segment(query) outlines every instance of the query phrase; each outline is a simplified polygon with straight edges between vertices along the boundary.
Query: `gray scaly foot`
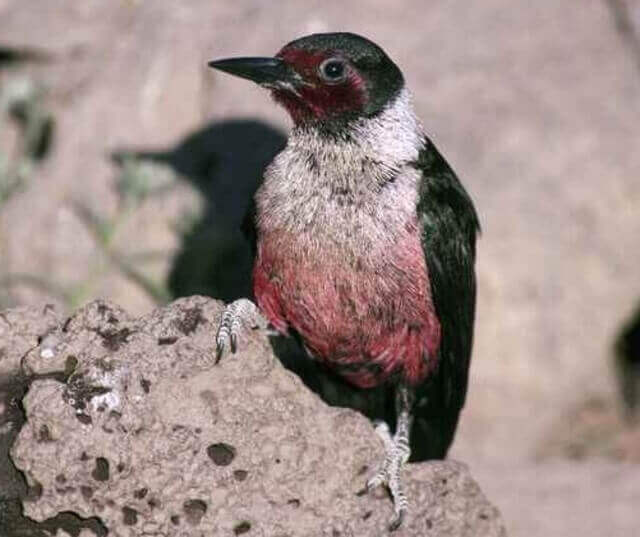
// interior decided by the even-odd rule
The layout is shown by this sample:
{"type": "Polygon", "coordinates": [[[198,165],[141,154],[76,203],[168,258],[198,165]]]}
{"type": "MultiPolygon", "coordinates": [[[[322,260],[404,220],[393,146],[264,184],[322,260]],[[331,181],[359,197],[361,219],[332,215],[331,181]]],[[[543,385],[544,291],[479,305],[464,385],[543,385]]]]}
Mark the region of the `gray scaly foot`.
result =
{"type": "Polygon", "coordinates": [[[238,337],[242,329],[247,327],[253,329],[259,328],[267,326],[267,322],[260,312],[255,303],[247,299],[238,299],[225,307],[216,335],[216,362],[219,361],[228,344],[234,354],[236,352],[238,337]]]}
{"type": "Polygon", "coordinates": [[[403,521],[408,509],[408,502],[402,482],[402,470],[404,465],[408,460],[410,456],[409,432],[411,423],[410,404],[411,395],[408,390],[400,389],[397,397],[398,417],[395,435],[391,436],[388,425],[383,422],[376,426],[376,432],[384,442],[386,456],[378,472],[366,482],[366,490],[369,491],[381,485],[386,485],[390,491],[394,504],[394,514],[389,523],[389,530],[393,531],[399,528],[403,521]]]}

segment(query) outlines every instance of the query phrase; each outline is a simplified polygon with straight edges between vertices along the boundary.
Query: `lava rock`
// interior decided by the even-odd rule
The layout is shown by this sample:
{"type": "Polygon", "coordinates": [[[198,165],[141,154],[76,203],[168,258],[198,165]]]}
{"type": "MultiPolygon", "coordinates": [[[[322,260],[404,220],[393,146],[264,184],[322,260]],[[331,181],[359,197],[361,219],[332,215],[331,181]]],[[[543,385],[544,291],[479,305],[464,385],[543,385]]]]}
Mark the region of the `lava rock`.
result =
{"type": "MultiPolygon", "coordinates": [[[[63,369],[72,357],[73,371],[67,370],[66,380],[35,376],[23,401],[26,420],[10,452],[14,463],[25,474],[29,487],[40,493],[22,501],[26,516],[43,522],[63,512],[72,512],[82,519],[97,517],[113,536],[286,535],[366,536],[385,535],[393,505],[385,493],[359,494],[365,481],[383,455],[382,445],[368,420],[352,410],[327,406],[277,360],[264,333],[249,330],[241,340],[237,354],[226,354],[216,365],[214,333],[223,308],[220,302],[197,296],[177,301],[142,318],[132,320],[119,308],[101,300],[86,305],[56,330],[55,354],[43,358],[38,346],[26,355],[22,365],[30,371],[49,370],[53,360],[63,369]]],[[[464,465],[452,460],[407,465],[405,475],[411,510],[399,534],[409,536],[502,536],[506,534],[498,510],[488,502],[464,465]]]]}

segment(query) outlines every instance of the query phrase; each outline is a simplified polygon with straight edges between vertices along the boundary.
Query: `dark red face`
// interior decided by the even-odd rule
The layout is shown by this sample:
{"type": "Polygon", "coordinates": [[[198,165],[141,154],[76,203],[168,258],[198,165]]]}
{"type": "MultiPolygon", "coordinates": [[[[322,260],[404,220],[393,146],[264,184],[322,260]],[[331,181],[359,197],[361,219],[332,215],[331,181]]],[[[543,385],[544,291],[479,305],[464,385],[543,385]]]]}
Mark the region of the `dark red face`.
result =
{"type": "Polygon", "coordinates": [[[285,106],[296,123],[315,123],[325,129],[338,131],[350,120],[361,117],[370,117],[383,110],[405,85],[401,71],[376,44],[360,36],[349,33],[328,33],[306,36],[290,42],[274,57],[241,57],[221,59],[208,62],[211,67],[252,81],[270,89],[276,101],[285,106]]]}
{"type": "Polygon", "coordinates": [[[286,107],[295,123],[301,123],[305,121],[354,116],[362,113],[367,101],[367,88],[365,80],[355,67],[339,52],[326,50],[318,51],[302,49],[287,45],[276,56],[281,59],[300,77],[298,83],[289,87],[273,88],[272,93],[276,101],[286,107]]]}

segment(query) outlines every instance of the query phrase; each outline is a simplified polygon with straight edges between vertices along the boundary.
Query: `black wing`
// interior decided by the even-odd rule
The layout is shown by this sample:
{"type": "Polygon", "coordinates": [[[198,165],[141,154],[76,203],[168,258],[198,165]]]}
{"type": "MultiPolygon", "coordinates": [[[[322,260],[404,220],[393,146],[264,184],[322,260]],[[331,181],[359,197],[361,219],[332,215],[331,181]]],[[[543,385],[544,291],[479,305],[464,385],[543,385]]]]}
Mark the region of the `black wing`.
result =
{"type": "Polygon", "coordinates": [[[414,166],[422,173],[417,210],[422,233],[422,244],[427,264],[435,308],[442,330],[438,369],[425,383],[417,388],[415,414],[412,432],[412,460],[445,457],[456,430],[459,414],[465,402],[472,345],[475,310],[476,286],[474,267],[476,237],[480,229],[477,215],[471,199],[452,170],[428,138],[414,166]]]}

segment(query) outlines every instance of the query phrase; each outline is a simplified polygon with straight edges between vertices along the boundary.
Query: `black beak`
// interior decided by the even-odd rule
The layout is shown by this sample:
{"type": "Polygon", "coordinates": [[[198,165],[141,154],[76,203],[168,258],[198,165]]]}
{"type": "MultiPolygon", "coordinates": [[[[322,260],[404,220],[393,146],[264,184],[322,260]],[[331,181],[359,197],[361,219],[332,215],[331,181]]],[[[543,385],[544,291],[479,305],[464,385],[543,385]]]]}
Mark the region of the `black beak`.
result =
{"type": "Polygon", "coordinates": [[[271,57],[243,57],[241,58],[234,58],[215,60],[208,63],[210,67],[223,71],[236,76],[250,80],[267,87],[290,86],[298,82],[299,77],[292,68],[279,58],[271,57]]]}

